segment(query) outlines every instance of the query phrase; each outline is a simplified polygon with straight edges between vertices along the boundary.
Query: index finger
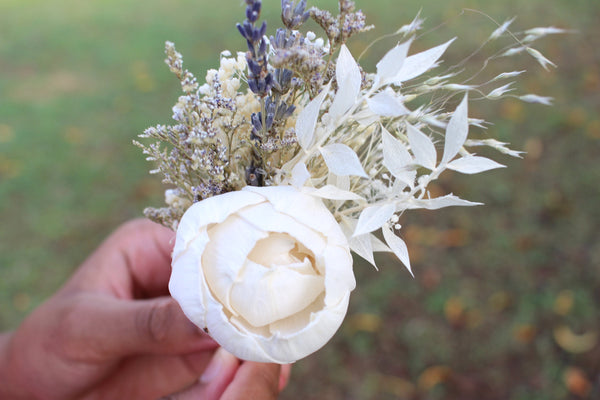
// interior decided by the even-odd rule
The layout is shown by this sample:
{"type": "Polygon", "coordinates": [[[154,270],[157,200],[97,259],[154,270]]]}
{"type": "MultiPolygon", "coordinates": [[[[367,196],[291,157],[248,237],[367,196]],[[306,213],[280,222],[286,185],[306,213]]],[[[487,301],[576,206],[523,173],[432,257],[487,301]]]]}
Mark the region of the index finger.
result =
{"type": "Polygon", "coordinates": [[[275,400],[280,392],[279,387],[279,380],[281,369],[281,365],[245,361],[240,366],[233,380],[230,384],[221,398],[221,400],[258,399],[265,400],[275,400]]]}

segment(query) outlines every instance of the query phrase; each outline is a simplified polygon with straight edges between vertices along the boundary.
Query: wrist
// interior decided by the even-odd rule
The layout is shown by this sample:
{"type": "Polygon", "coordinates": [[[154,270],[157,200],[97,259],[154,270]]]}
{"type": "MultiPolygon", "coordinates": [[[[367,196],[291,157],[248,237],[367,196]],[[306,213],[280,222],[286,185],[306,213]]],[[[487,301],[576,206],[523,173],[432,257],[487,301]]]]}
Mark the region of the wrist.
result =
{"type": "Polygon", "coordinates": [[[0,399],[4,399],[25,400],[30,398],[23,390],[23,389],[17,381],[11,359],[11,345],[13,334],[13,332],[0,333],[0,399]]]}

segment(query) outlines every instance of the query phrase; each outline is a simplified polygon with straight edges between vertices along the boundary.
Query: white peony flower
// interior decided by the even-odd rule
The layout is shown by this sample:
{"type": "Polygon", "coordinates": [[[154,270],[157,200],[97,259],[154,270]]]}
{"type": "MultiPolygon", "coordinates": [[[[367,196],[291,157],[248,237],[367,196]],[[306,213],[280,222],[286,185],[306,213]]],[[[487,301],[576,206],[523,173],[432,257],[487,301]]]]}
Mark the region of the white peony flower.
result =
{"type": "Polygon", "coordinates": [[[333,216],[320,199],[287,186],[251,187],[206,199],[191,206],[180,221],[173,253],[173,269],[169,287],[172,296],[178,301],[187,317],[201,328],[206,328],[211,336],[224,348],[241,359],[265,362],[290,363],[309,355],[324,345],[338,329],[347,311],[349,296],[355,285],[350,251],[345,237],[333,216]]]}

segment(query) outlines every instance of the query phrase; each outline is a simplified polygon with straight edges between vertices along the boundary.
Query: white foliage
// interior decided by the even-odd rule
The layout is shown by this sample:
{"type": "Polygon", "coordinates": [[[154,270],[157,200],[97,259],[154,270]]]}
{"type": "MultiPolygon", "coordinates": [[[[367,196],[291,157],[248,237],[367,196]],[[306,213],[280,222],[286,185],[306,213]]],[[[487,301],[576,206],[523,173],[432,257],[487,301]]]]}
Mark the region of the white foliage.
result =
{"type": "Polygon", "coordinates": [[[331,173],[330,173],[327,178],[327,185],[331,185],[343,190],[347,191],[350,190],[350,177],[346,175],[342,176],[331,173]]]}
{"type": "Polygon", "coordinates": [[[337,187],[333,185],[326,185],[311,193],[311,194],[319,197],[334,200],[346,200],[365,201],[362,197],[348,190],[344,190],[337,187]]]}
{"type": "Polygon", "coordinates": [[[380,80],[380,84],[386,83],[394,78],[400,70],[406,58],[410,46],[413,40],[411,39],[401,44],[396,46],[387,53],[376,65],[377,71],[377,75],[380,80]]]}
{"type": "Polygon", "coordinates": [[[445,143],[443,156],[440,164],[444,164],[453,159],[463,146],[467,138],[468,132],[468,97],[466,94],[463,99],[455,111],[450,120],[446,129],[445,143]]]}
{"type": "Polygon", "coordinates": [[[389,88],[368,99],[367,98],[367,103],[372,113],[384,117],[397,117],[411,113],[404,105],[401,99],[401,96],[396,95],[392,89],[389,88]]]}
{"type": "Polygon", "coordinates": [[[337,175],[353,175],[363,177],[367,177],[358,157],[354,150],[344,144],[338,143],[332,143],[320,149],[321,154],[327,166],[331,172],[337,175]]]}
{"type": "Polygon", "coordinates": [[[301,188],[310,178],[310,173],[304,163],[297,163],[293,168],[291,173],[291,177],[290,181],[291,185],[297,188],[301,188]]]}
{"type": "Polygon", "coordinates": [[[393,252],[398,258],[406,267],[414,278],[414,275],[411,268],[409,256],[407,247],[405,242],[399,237],[393,233],[389,227],[386,225],[382,227],[382,232],[385,240],[387,244],[393,252]]]}
{"type": "Polygon", "coordinates": [[[357,236],[372,232],[380,228],[391,218],[395,211],[395,205],[391,202],[367,207],[361,212],[357,225],[353,234],[353,236],[357,236]]]}
{"type": "Polygon", "coordinates": [[[434,170],[436,166],[437,156],[434,144],[430,138],[419,130],[411,125],[407,123],[407,134],[411,149],[415,159],[415,163],[431,170],[434,170]]]}
{"type": "Polygon", "coordinates": [[[413,163],[413,160],[404,143],[395,138],[383,127],[381,127],[382,133],[383,157],[383,165],[389,170],[391,174],[398,178],[406,173],[407,167],[413,163]]]}
{"type": "Polygon", "coordinates": [[[494,161],[488,158],[477,156],[470,155],[468,156],[459,158],[451,162],[447,166],[447,168],[464,174],[474,174],[498,168],[504,168],[505,166],[494,161]]]}
{"type": "Polygon", "coordinates": [[[329,85],[327,85],[300,113],[296,122],[296,133],[298,142],[303,149],[308,149],[313,140],[316,125],[322,103],[329,91],[329,85]]]}
{"type": "Polygon", "coordinates": [[[373,252],[392,252],[392,251],[387,244],[386,244],[378,238],[373,234],[369,234],[372,244],[373,252]]]}
{"type": "Polygon", "coordinates": [[[373,247],[373,242],[370,234],[365,234],[354,236],[353,235],[357,222],[355,219],[343,218],[340,225],[348,240],[349,244],[351,250],[374,266],[377,270],[377,266],[375,262],[373,253],[375,250],[373,247]]]}
{"type": "Polygon", "coordinates": [[[472,206],[481,205],[482,203],[473,202],[462,199],[452,194],[449,194],[444,196],[436,198],[430,199],[414,199],[410,201],[407,208],[412,209],[424,208],[430,210],[434,210],[447,207],[454,206],[472,206]]]}
{"type": "Polygon", "coordinates": [[[392,80],[394,83],[399,84],[414,78],[433,68],[438,60],[443,54],[448,47],[455,39],[452,39],[443,44],[422,52],[413,55],[406,58],[400,70],[392,80]]]}
{"type": "Polygon", "coordinates": [[[359,93],[362,79],[359,67],[347,47],[342,45],[336,65],[336,78],[338,85],[338,89],[328,113],[334,118],[338,117],[348,111],[351,106],[355,104],[357,97],[359,93]]]}

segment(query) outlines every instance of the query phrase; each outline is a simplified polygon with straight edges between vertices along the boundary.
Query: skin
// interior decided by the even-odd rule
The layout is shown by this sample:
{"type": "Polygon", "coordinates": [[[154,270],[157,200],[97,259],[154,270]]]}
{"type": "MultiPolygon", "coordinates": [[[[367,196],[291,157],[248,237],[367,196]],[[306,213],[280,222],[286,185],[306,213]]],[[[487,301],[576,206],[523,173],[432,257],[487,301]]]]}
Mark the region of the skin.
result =
{"type": "Polygon", "coordinates": [[[86,260],[63,287],[23,321],[17,330],[0,335],[0,398],[57,400],[80,399],[90,400],[123,398],[139,400],[164,398],[175,400],[200,399],[275,399],[289,379],[290,367],[239,360],[222,349],[207,335],[188,321],[175,301],[169,297],[167,288],[170,272],[170,256],[175,236],[171,230],[145,220],[135,220],[120,227],[86,260]]]}

